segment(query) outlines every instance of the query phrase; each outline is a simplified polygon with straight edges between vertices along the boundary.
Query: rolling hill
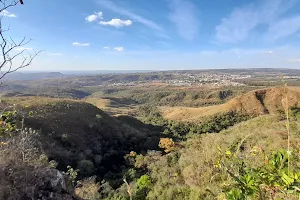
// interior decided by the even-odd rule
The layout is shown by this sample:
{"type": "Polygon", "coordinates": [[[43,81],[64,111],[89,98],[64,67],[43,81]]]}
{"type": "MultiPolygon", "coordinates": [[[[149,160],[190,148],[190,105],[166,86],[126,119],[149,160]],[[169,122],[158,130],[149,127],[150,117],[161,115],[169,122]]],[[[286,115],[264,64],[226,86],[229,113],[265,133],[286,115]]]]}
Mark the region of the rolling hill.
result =
{"type": "Polygon", "coordinates": [[[161,110],[164,117],[171,120],[186,121],[196,121],[202,118],[224,112],[234,111],[241,112],[251,115],[272,114],[284,109],[283,106],[285,97],[287,94],[289,106],[300,106],[300,87],[288,87],[285,94],[284,88],[280,87],[276,88],[273,88],[261,89],[252,91],[245,94],[232,99],[224,104],[204,107],[195,108],[185,107],[162,107],[161,110]]]}
{"type": "Polygon", "coordinates": [[[38,131],[38,139],[49,160],[56,160],[59,164],[57,169],[65,170],[68,165],[78,169],[82,163],[89,166],[91,171],[87,171],[81,170],[80,176],[83,177],[95,174],[103,177],[108,171],[118,171],[124,163],[124,156],[131,151],[141,152],[150,149],[158,149],[157,145],[159,141],[160,133],[134,127],[115,118],[110,116],[92,104],[77,100],[42,97],[16,97],[3,99],[0,105],[1,108],[9,108],[8,105],[14,105],[17,111],[20,115],[25,116],[25,126],[38,131]]]}

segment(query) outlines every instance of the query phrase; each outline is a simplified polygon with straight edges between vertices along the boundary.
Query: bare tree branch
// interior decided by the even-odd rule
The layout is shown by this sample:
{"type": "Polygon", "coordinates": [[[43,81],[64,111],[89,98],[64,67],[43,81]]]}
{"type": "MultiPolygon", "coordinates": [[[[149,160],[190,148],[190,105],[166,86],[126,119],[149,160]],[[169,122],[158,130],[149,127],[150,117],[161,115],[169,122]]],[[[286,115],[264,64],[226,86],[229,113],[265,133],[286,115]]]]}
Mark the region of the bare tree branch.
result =
{"type": "Polygon", "coordinates": [[[7,0],[0,0],[1,4],[2,4],[2,8],[0,8],[0,12],[1,12],[9,8],[17,5],[20,1],[16,0],[10,1],[10,3],[7,3],[7,0]]]}
{"type": "MultiPolygon", "coordinates": [[[[6,37],[4,34],[10,30],[9,26],[7,29],[3,28],[2,20],[4,15],[1,15],[0,18],[0,72],[1,72],[0,76],[0,80],[4,78],[7,74],[14,72],[20,69],[28,66],[32,64],[33,59],[40,53],[43,51],[35,51],[32,53],[32,49],[26,48],[25,46],[32,41],[24,36],[21,40],[22,41],[17,42],[13,39],[10,37],[6,37]],[[16,64],[15,60],[16,61],[19,61],[20,64],[16,64]]],[[[23,4],[23,0],[0,0],[0,13],[2,12],[8,8],[15,6],[19,3],[23,4]]]]}

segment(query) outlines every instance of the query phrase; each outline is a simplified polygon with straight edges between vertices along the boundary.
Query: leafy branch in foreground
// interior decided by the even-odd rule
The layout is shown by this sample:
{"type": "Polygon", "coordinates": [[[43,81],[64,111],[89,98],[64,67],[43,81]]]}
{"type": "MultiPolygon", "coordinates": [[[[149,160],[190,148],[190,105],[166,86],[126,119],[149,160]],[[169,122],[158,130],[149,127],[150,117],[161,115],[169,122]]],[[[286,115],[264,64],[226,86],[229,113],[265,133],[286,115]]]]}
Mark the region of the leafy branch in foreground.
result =
{"type": "Polygon", "coordinates": [[[258,167],[251,167],[245,162],[246,161],[227,149],[224,153],[219,147],[219,158],[215,165],[215,167],[226,173],[230,176],[231,182],[228,184],[224,185],[224,194],[227,200],[259,199],[262,200],[264,199],[293,198],[300,196],[300,169],[291,169],[289,163],[293,157],[284,150],[279,150],[275,152],[269,157],[264,154],[263,150],[255,146],[251,152],[252,156],[262,156],[262,159],[265,159],[265,165],[258,167]]]}

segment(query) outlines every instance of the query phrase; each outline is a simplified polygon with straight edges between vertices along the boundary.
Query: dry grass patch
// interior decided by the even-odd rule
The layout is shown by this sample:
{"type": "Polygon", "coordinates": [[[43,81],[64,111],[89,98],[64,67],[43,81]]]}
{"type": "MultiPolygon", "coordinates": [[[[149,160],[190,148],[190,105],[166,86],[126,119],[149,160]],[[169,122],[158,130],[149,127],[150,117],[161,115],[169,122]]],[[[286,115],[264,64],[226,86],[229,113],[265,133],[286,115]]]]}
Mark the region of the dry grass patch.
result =
{"type": "MultiPolygon", "coordinates": [[[[284,98],[284,90],[281,86],[277,88],[272,88],[257,90],[252,91],[243,95],[237,97],[225,103],[226,104],[212,106],[195,108],[185,107],[160,107],[164,117],[170,120],[189,121],[197,121],[201,120],[201,118],[217,114],[218,113],[233,111],[243,112],[252,115],[269,114],[274,114],[278,112],[278,110],[283,110],[282,101],[284,98]]],[[[289,87],[287,91],[287,95],[289,100],[289,106],[300,106],[300,87],[289,87]]]]}
{"type": "Polygon", "coordinates": [[[1,101],[2,103],[6,103],[11,105],[15,104],[19,106],[29,106],[27,107],[35,106],[39,106],[56,103],[59,102],[79,102],[79,100],[70,99],[64,98],[65,99],[60,98],[42,97],[13,97],[11,98],[2,98],[1,101]]]}
{"type": "Polygon", "coordinates": [[[105,108],[110,106],[111,102],[111,100],[109,99],[98,98],[94,98],[90,97],[92,98],[86,98],[84,101],[93,105],[99,108],[105,108]]]}

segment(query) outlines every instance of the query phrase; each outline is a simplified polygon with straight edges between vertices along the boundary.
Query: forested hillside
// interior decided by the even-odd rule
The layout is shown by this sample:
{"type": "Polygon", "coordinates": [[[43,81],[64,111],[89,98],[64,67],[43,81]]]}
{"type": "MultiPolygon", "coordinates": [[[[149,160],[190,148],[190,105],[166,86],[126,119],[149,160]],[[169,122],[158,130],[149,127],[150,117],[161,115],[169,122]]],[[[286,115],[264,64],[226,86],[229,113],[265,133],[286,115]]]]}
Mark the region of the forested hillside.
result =
{"type": "Polygon", "coordinates": [[[231,100],[223,105],[242,99],[250,106],[252,100],[249,96],[256,95],[252,103],[260,102],[269,112],[245,112],[246,110],[230,109],[199,117],[197,121],[188,119],[181,121],[166,119],[158,107],[147,105],[138,106],[133,116],[125,115],[108,115],[100,109],[82,100],[64,99],[58,99],[46,97],[7,97],[1,100],[2,113],[1,146],[3,150],[10,148],[10,152],[2,151],[2,157],[7,159],[1,161],[3,168],[3,173],[9,173],[9,177],[1,182],[3,189],[1,195],[4,199],[14,191],[19,191],[25,198],[43,193],[50,194],[53,187],[34,187],[33,193],[27,193],[27,189],[21,191],[18,187],[26,187],[18,168],[13,167],[11,172],[7,171],[13,163],[20,162],[17,157],[12,157],[11,153],[23,149],[14,143],[21,137],[19,131],[26,130],[26,137],[30,145],[25,148],[31,156],[22,166],[24,172],[29,173],[27,179],[33,176],[52,176],[54,169],[64,172],[66,178],[65,187],[58,186],[53,190],[58,198],[62,198],[63,190],[75,198],[92,199],[157,199],[243,199],[245,194],[254,199],[258,198],[258,191],[266,198],[270,197],[270,191],[274,191],[274,198],[292,198],[298,192],[294,189],[300,181],[295,175],[299,172],[297,155],[299,144],[300,118],[298,88],[275,88],[264,90],[257,90],[231,100]],[[256,175],[262,173],[270,173],[278,161],[285,171],[287,160],[289,164],[289,170],[293,171],[293,177],[285,172],[278,171],[270,177],[265,177],[276,182],[266,182],[256,175]],[[287,133],[287,118],[284,101],[287,96],[289,103],[289,125],[287,133]],[[288,176],[290,182],[278,182],[283,173],[288,176]],[[285,153],[289,143],[292,154],[287,158],[285,153]],[[32,167],[36,166],[35,175],[27,172],[32,167]],[[15,179],[20,180],[18,184],[12,184],[8,182],[15,179]],[[261,91],[265,94],[261,100],[257,96],[261,91]],[[242,185],[244,174],[248,177],[242,185]],[[266,184],[265,188],[260,188],[262,184],[266,184]],[[37,174],[36,170],[43,172],[37,174]]]}

